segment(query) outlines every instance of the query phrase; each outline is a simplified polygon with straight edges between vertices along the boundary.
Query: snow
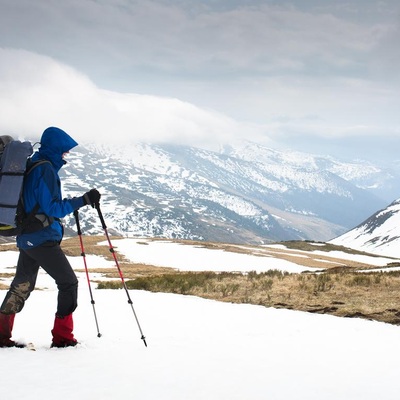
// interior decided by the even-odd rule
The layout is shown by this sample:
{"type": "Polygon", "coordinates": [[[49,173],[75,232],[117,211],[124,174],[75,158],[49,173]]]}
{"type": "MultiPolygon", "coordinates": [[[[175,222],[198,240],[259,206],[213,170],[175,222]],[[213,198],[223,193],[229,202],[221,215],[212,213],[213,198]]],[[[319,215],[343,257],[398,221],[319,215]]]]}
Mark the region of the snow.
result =
{"type": "Polygon", "coordinates": [[[263,272],[274,269],[295,273],[299,273],[310,269],[288,261],[270,257],[255,256],[250,254],[239,254],[217,249],[210,250],[202,247],[164,241],[154,241],[143,239],[126,239],[119,241],[115,241],[113,245],[119,252],[132,262],[149,264],[162,267],[169,267],[178,269],[184,271],[208,271],[227,272],[231,271],[244,272],[254,271],[259,272],[263,272]]]}
{"type": "MultiPolygon", "coordinates": [[[[290,399],[303,400],[359,400],[397,400],[400,388],[399,373],[400,348],[398,344],[400,327],[358,319],[348,319],[251,305],[222,303],[190,296],[134,291],[129,292],[148,345],[145,347],[125,292],[121,290],[93,290],[96,311],[102,337],[98,338],[85,275],[80,273],[79,306],[75,313],[75,334],[81,343],[77,348],[50,349],[51,331],[57,295],[56,287],[47,284],[47,275],[41,273],[38,278],[38,286],[48,285],[48,289],[34,291],[22,312],[16,316],[13,339],[35,342],[36,351],[21,349],[0,349],[1,357],[0,369],[2,398],[9,400],[44,400],[56,398],[60,400],[145,399],[180,400],[285,400],[290,399]]],[[[201,258],[203,269],[210,270],[210,260],[218,260],[218,268],[229,269],[230,258],[226,258],[217,251],[187,246],[176,247],[174,243],[154,242],[149,245],[135,245],[128,239],[123,244],[119,240],[117,250],[142,260],[158,251],[158,257],[172,263],[174,253],[176,266],[180,266],[183,248],[186,265],[199,268],[196,259],[201,258]]],[[[0,252],[0,272],[9,272],[16,262],[17,252],[0,252]]],[[[82,257],[70,257],[75,268],[83,268],[82,257]]],[[[264,264],[275,265],[276,259],[263,257],[264,264]]],[[[87,256],[88,265],[95,260],[87,256]]],[[[235,268],[239,267],[242,261],[236,261],[235,268]]],[[[241,260],[240,254],[233,254],[241,260]]]]}

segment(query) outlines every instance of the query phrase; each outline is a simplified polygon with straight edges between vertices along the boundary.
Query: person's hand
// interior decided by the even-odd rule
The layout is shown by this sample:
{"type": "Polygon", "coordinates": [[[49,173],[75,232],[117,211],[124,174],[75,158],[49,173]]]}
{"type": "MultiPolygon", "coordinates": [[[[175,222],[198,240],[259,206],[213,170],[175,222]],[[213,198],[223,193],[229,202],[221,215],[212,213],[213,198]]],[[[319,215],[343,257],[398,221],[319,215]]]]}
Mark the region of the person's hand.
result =
{"type": "Polygon", "coordinates": [[[91,189],[91,190],[87,192],[83,195],[83,200],[84,198],[85,205],[89,205],[89,204],[93,207],[100,202],[101,195],[97,189],[91,189]]]}

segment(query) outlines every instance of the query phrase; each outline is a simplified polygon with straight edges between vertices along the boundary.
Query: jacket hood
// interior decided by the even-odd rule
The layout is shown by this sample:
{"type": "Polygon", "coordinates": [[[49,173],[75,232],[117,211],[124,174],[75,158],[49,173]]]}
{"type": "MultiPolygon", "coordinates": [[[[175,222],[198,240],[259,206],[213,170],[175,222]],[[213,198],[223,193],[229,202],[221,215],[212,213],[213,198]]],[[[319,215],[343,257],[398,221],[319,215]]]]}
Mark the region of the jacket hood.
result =
{"type": "Polygon", "coordinates": [[[39,153],[41,157],[46,159],[50,161],[58,171],[65,163],[61,156],[79,144],[73,139],[64,131],[58,128],[54,127],[48,127],[43,133],[40,142],[41,145],[39,149],[39,153]]]}

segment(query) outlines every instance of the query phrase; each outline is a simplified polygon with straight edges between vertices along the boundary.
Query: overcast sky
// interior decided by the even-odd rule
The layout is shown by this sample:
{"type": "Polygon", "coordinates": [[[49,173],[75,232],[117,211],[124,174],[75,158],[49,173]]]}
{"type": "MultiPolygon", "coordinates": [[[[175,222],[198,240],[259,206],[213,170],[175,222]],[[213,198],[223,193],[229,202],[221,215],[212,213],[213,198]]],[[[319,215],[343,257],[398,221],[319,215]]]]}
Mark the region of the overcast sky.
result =
{"type": "Polygon", "coordinates": [[[203,1],[187,0],[0,0],[0,132],[6,134],[39,135],[47,126],[54,125],[63,128],[78,140],[171,141],[215,149],[224,144],[245,138],[264,143],[272,147],[282,147],[346,157],[399,159],[400,129],[400,0],[207,0],[203,1]]]}

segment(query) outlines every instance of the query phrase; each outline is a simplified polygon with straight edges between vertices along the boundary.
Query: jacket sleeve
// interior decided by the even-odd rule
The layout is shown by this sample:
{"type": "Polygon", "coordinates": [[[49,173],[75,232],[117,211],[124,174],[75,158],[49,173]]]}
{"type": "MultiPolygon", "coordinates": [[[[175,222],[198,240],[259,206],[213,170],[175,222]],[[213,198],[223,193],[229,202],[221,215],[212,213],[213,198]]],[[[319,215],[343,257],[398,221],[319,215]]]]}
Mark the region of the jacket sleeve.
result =
{"type": "Polygon", "coordinates": [[[33,175],[30,180],[33,184],[34,188],[34,192],[35,204],[31,203],[31,210],[37,202],[39,205],[39,209],[38,213],[43,213],[50,217],[61,218],[65,217],[65,216],[84,205],[83,196],[69,199],[62,199],[61,186],[59,178],[53,167],[50,164],[46,163],[37,168],[37,171],[32,171],[33,175]]]}

